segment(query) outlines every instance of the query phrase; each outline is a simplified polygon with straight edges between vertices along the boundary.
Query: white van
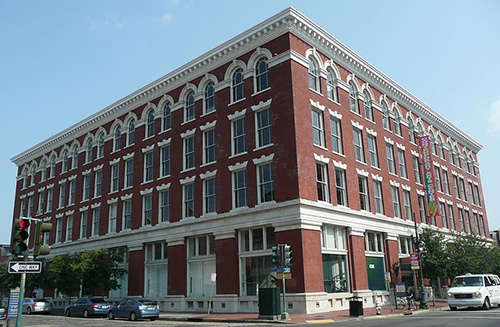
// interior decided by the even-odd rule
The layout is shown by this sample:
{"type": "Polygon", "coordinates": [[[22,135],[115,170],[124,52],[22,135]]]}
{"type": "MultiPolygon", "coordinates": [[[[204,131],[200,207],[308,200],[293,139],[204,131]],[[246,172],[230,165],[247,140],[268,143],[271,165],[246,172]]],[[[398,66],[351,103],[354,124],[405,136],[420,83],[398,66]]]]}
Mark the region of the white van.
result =
{"type": "Polygon", "coordinates": [[[500,279],[497,275],[489,274],[468,274],[455,277],[448,292],[448,303],[451,310],[455,310],[459,307],[481,307],[486,310],[495,305],[500,306],[500,279]]]}

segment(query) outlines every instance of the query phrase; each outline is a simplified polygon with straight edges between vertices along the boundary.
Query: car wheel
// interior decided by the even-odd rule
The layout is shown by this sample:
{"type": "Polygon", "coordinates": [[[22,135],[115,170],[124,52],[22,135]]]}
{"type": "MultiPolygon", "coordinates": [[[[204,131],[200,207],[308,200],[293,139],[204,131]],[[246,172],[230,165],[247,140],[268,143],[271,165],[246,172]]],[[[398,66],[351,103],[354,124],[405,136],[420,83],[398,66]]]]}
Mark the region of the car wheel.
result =
{"type": "Polygon", "coordinates": [[[31,307],[27,307],[27,313],[28,315],[31,314],[32,310],[31,311],[31,307]]]}
{"type": "Polygon", "coordinates": [[[138,320],[137,319],[136,313],[134,312],[133,311],[130,315],[129,320],[134,321],[138,320]]]}
{"type": "Polygon", "coordinates": [[[485,310],[489,310],[491,306],[490,303],[490,301],[488,297],[486,297],[482,308],[485,310]]]}
{"type": "Polygon", "coordinates": [[[109,320],[113,320],[115,317],[113,312],[111,311],[109,311],[107,315],[109,320]]]}
{"type": "Polygon", "coordinates": [[[84,318],[88,318],[89,317],[89,313],[88,310],[84,310],[83,312],[83,316],[84,318]]]}
{"type": "Polygon", "coordinates": [[[155,321],[157,318],[153,317],[155,318],[150,318],[151,321],[155,321]]]}
{"type": "Polygon", "coordinates": [[[450,306],[450,310],[452,311],[456,311],[457,309],[457,307],[454,307],[450,306]]]}
{"type": "Polygon", "coordinates": [[[65,316],[68,317],[70,317],[71,313],[70,315],[70,311],[68,308],[65,312],[65,316]]]}

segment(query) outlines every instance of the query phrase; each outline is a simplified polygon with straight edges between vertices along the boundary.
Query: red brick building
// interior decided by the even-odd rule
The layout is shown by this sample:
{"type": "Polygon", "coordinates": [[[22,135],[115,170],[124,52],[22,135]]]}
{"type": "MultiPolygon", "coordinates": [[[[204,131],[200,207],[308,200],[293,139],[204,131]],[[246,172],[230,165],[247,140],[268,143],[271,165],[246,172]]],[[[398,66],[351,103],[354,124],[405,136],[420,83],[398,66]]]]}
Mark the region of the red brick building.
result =
{"type": "Polygon", "coordinates": [[[203,311],[207,308],[213,272],[218,275],[214,287],[214,312],[257,312],[258,288],[272,285],[272,246],[283,242],[293,246],[292,278],[287,283],[289,313],[321,312],[346,308],[352,294],[362,296],[366,306],[388,298],[384,274],[390,272],[393,280],[413,281],[409,270],[394,270],[395,264],[407,260],[411,251],[415,215],[418,225],[449,233],[455,231],[487,235],[488,227],[477,158],[481,145],[295,9],[289,8],[84,120],[11,159],[19,167],[14,216],[34,216],[53,222],[54,228],[44,241],[52,247],[51,256],[77,251],[102,248],[126,251],[123,266],[129,269],[121,290],[110,292],[110,297],[134,295],[159,299],[163,311],[203,311]],[[425,198],[418,139],[423,133],[431,137],[441,216],[436,218],[425,217],[425,198]]]}

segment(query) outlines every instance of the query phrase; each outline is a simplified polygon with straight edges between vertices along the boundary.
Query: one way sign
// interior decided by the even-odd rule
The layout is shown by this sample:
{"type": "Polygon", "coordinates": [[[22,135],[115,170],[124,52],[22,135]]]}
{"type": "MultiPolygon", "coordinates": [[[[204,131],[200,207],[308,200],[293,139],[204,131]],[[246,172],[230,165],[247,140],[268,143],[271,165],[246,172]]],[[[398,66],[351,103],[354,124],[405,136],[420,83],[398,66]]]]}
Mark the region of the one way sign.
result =
{"type": "Polygon", "coordinates": [[[42,268],[41,262],[34,261],[26,262],[22,262],[13,261],[9,262],[9,267],[8,272],[12,274],[25,273],[40,273],[41,271],[41,266],[42,268]]]}

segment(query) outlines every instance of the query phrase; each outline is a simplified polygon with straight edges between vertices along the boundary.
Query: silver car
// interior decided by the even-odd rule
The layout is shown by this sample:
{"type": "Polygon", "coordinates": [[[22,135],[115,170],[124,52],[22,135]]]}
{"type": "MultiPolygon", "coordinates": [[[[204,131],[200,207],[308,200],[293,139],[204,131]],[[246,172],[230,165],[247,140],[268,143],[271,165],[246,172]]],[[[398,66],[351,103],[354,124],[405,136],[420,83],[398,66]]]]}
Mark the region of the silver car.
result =
{"type": "Polygon", "coordinates": [[[22,312],[27,314],[36,313],[51,313],[52,311],[52,304],[46,300],[45,299],[37,298],[25,298],[23,303],[22,312]]]}

